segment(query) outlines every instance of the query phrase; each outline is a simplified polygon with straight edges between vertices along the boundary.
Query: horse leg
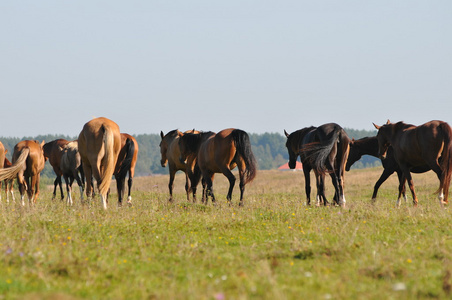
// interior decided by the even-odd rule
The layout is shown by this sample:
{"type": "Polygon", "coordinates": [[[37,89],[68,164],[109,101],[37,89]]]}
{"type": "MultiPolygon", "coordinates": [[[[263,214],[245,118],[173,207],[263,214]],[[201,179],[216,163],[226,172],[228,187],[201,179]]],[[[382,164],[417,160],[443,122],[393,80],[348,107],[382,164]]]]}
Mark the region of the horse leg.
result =
{"type": "Polygon", "coordinates": [[[325,176],[322,174],[318,174],[316,175],[317,187],[317,195],[318,199],[316,205],[319,206],[320,206],[323,201],[323,206],[327,206],[329,205],[329,201],[328,203],[325,193],[325,176]],[[318,176],[318,180],[317,178],[318,176]]]}
{"type": "MultiPolygon", "coordinates": [[[[13,201],[15,204],[15,198],[13,188],[13,181],[12,179],[8,181],[7,180],[6,185],[9,186],[8,190],[9,190],[13,201]]],[[[7,201],[9,204],[9,195],[7,192],[7,201]]]]}
{"type": "Polygon", "coordinates": [[[131,192],[133,181],[133,177],[130,172],[129,170],[128,188],[128,196],[127,201],[128,205],[132,205],[132,201],[131,192]]]}
{"type": "Polygon", "coordinates": [[[170,175],[168,187],[169,189],[170,199],[169,197],[169,202],[171,202],[173,201],[173,197],[172,195],[173,191],[173,187],[175,176],[176,171],[172,168],[170,167],[170,175]]]}
{"type": "Polygon", "coordinates": [[[186,193],[187,201],[190,202],[189,196],[191,191],[191,187],[190,182],[191,180],[187,170],[183,171],[185,172],[186,183],[185,184],[185,189],[186,193]]]}
{"type": "Polygon", "coordinates": [[[64,199],[64,195],[62,183],[62,176],[60,175],[57,177],[59,178],[58,181],[59,186],[61,195],[61,201],[65,200],[64,199]]]}
{"type": "Polygon", "coordinates": [[[226,199],[231,206],[232,194],[236,179],[234,175],[232,173],[229,168],[225,167],[221,167],[223,168],[220,168],[223,174],[225,175],[229,182],[229,187],[227,195],[227,197],[226,199]]]}
{"type": "Polygon", "coordinates": [[[73,178],[75,178],[75,180],[76,180],[80,190],[81,200],[83,200],[84,184],[82,180],[79,175],[77,170],[76,169],[73,173],[73,178]]]}
{"type": "Polygon", "coordinates": [[[415,192],[414,183],[411,174],[409,170],[406,166],[401,167],[403,171],[403,178],[406,179],[402,181],[404,182],[399,186],[399,194],[398,205],[400,205],[400,197],[403,191],[405,184],[405,180],[407,181],[413,198],[413,205],[416,207],[418,203],[418,200],[415,192]]]}
{"type": "Polygon", "coordinates": [[[195,166],[195,169],[193,173],[192,174],[191,186],[193,197],[193,203],[196,203],[196,199],[197,185],[198,185],[201,178],[201,173],[198,167],[195,166]]]}
{"type": "Polygon", "coordinates": [[[205,189],[205,203],[206,205],[208,201],[208,197],[211,196],[212,200],[212,203],[215,204],[215,198],[213,190],[213,185],[214,173],[209,173],[205,176],[202,177],[205,179],[206,188],[205,189]]]}
{"type": "Polygon", "coordinates": [[[306,164],[303,164],[303,171],[305,179],[305,190],[307,201],[306,203],[309,207],[310,205],[310,195],[311,191],[310,178],[310,174],[311,168],[307,167],[306,164]]]}
{"type": "Polygon", "coordinates": [[[58,184],[58,174],[54,181],[54,187],[52,199],[53,201],[56,197],[56,192],[58,184]]]}
{"type": "Polygon", "coordinates": [[[397,171],[397,174],[399,182],[399,189],[401,189],[401,194],[399,196],[403,197],[405,203],[407,203],[406,188],[406,180],[404,176],[402,171],[397,171]]]}
{"type": "Polygon", "coordinates": [[[115,175],[116,179],[117,188],[118,198],[118,206],[122,206],[122,200],[124,196],[125,184],[125,176],[120,176],[116,177],[115,175]]]}
{"type": "Polygon", "coordinates": [[[86,186],[85,191],[87,199],[88,203],[89,202],[92,200],[93,184],[92,170],[91,166],[84,162],[83,164],[84,174],[85,172],[86,186]]]}
{"type": "MultiPolygon", "coordinates": [[[[382,184],[384,182],[388,179],[390,175],[392,175],[394,171],[391,171],[387,169],[384,169],[383,172],[380,177],[377,181],[374,187],[374,189],[371,201],[376,201],[377,197],[378,190],[379,188],[382,184]]],[[[399,183],[400,181],[400,176],[399,178],[399,183]]]]}

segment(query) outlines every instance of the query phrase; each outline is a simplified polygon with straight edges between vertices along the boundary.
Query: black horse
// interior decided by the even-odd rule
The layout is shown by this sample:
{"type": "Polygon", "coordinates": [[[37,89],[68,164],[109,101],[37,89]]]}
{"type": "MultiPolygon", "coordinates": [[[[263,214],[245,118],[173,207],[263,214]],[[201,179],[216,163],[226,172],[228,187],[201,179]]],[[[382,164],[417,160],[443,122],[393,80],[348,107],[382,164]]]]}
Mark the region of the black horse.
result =
{"type": "Polygon", "coordinates": [[[335,191],[334,201],[341,206],[345,206],[344,183],[344,172],[349,150],[350,139],[342,127],[335,123],[329,123],[316,127],[310,127],[304,128],[289,134],[284,130],[287,140],[286,145],[289,155],[289,168],[294,169],[299,155],[302,163],[305,177],[305,188],[307,199],[307,205],[310,205],[310,171],[314,170],[317,186],[317,205],[323,200],[324,205],[328,204],[324,191],[324,178],[325,174],[330,174],[335,191]]]}
{"type": "MultiPolygon", "coordinates": [[[[350,150],[348,160],[346,166],[346,171],[349,171],[352,165],[364,155],[370,155],[379,158],[379,144],[376,136],[373,137],[367,137],[356,140],[352,140],[350,144],[350,150]]],[[[396,171],[399,181],[399,185],[402,185],[402,170],[397,163],[394,156],[393,149],[390,145],[387,151],[386,158],[382,159],[381,160],[383,168],[383,172],[374,187],[372,198],[373,202],[376,200],[379,187],[396,171]]],[[[422,165],[424,166],[413,167],[410,171],[414,173],[424,173],[432,169],[428,165],[422,165]]],[[[406,189],[405,184],[403,184],[402,191],[403,198],[406,200],[406,189]]]]}

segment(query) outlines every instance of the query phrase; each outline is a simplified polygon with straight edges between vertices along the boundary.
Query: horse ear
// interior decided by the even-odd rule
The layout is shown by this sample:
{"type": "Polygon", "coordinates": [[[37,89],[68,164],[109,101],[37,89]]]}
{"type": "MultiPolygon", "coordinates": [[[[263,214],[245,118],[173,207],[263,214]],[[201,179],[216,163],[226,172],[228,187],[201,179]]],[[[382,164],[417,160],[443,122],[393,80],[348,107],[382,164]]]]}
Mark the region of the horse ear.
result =
{"type": "Polygon", "coordinates": [[[378,130],[382,127],[380,126],[379,126],[374,123],[372,123],[377,130],[378,130]]]}
{"type": "Polygon", "coordinates": [[[6,148],[4,153],[5,155],[8,151],[6,148]]]}
{"type": "Polygon", "coordinates": [[[288,139],[289,135],[288,133],[287,133],[285,129],[284,130],[285,135],[288,139]]]}
{"type": "Polygon", "coordinates": [[[40,143],[42,149],[43,145],[44,147],[45,141],[46,140],[42,140],[41,145],[40,143]]]}
{"type": "Polygon", "coordinates": [[[165,138],[164,137],[164,134],[162,130],[160,133],[161,139],[165,138]]]}
{"type": "Polygon", "coordinates": [[[390,124],[391,123],[389,119],[388,119],[386,123],[386,125],[390,124]]]}

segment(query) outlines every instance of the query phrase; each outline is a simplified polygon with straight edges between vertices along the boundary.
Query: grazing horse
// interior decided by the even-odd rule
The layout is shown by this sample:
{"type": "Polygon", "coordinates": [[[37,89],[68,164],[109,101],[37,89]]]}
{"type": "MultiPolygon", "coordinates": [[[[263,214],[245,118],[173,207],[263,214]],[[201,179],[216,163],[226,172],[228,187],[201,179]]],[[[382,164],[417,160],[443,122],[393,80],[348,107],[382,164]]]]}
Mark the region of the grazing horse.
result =
{"type": "Polygon", "coordinates": [[[17,176],[17,179],[21,196],[21,202],[23,206],[25,205],[24,198],[26,192],[28,196],[29,202],[33,204],[35,203],[39,194],[39,189],[40,173],[44,168],[46,159],[44,156],[43,146],[45,142],[43,140],[40,145],[38,141],[24,140],[15,145],[12,160],[13,164],[11,167],[4,169],[0,169],[0,181],[12,179],[17,176]]]}
{"type": "Polygon", "coordinates": [[[137,158],[139,148],[136,139],[132,136],[126,133],[121,133],[121,149],[119,153],[114,173],[116,181],[117,186],[118,200],[118,205],[122,206],[122,200],[124,196],[125,188],[125,180],[127,173],[129,174],[128,185],[128,195],[127,202],[130,206],[132,203],[131,190],[137,158]]]}
{"type": "Polygon", "coordinates": [[[67,205],[73,205],[72,194],[72,185],[75,179],[80,189],[81,200],[83,200],[84,186],[84,175],[81,160],[80,154],[78,151],[78,141],[73,141],[67,143],[64,147],[61,159],[60,168],[66,184],[67,194],[67,205]]]}
{"type": "MultiPolygon", "coordinates": [[[[166,167],[166,164],[168,164],[169,170],[169,176],[170,176],[168,185],[170,197],[169,199],[170,203],[173,199],[172,191],[173,193],[173,186],[176,172],[180,170],[185,173],[186,180],[185,189],[188,201],[190,200],[189,197],[190,191],[192,190],[189,182],[189,178],[186,169],[186,164],[180,161],[180,150],[178,140],[185,134],[176,129],[169,132],[165,135],[161,130],[160,136],[161,136],[160,148],[161,156],[161,163],[162,167],[166,167]]],[[[185,132],[186,133],[192,132],[192,133],[196,132],[194,130],[190,130],[185,132]]]]}
{"type": "Polygon", "coordinates": [[[245,189],[245,185],[250,182],[255,178],[257,171],[257,164],[251,146],[248,134],[244,131],[239,129],[229,128],[221,131],[216,134],[210,135],[205,141],[200,144],[197,158],[197,162],[203,177],[203,183],[204,189],[202,202],[206,204],[210,195],[212,198],[212,202],[215,203],[215,198],[212,186],[215,173],[223,173],[227,178],[229,182],[229,188],[227,196],[227,201],[231,204],[232,194],[236,179],[231,170],[238,166],[240,185],[240,200],[239,205],[243,206],[243,196],[245,189]]]}
{"type": "Polygon", "coordinates": [[[107,210],[107,196],[118,157],[121,147],[121,139],[119,127],[115,122],[103,117],[93,119],[85,124],[79,135],[78,142],[78,147],[86,179],[86,194],[89,201],[92,197],[93,187],[92,178],[96,179],[99,192],[104,209],[107,210]]]}
{"type": "MultiPolygon", "coordinates": [[[[197,163],[197,156],[199,151],[200,145],[204,142],[209,138],[215,135],[215,132],[207,131],[209,132],[186,133],[179,139],[180,157],[180,161],[186,164],[186,173],[187,173],[191,183],[191,188],[193,192],[193,202],[196,202],[196,194],[197,186],[201,178],[201,172],[197,163]]],[[[204,198],[204,194],[205,190],[203,190],[203,200],[204,198]]]]}
{"type": "Polygon", "coordinates": [[[63,139],[59,139],[46,143],[43,148],[44,150],[44,154],[45,158],[49,160],[49,162],[53,169],[56,175],[56,178],[54,182],[54,188],[52,200],[56,197],[57,186],[59,186],[61,195],[61,200],[65,199],[64,198],[62,183],[61,176],[62,178],[62,172],[60,167],[61,159],[65,145],[70,142],[64,139],[63,139]]]}
{"type": "Polygon", "coordinates": [[[435,172],[440,182],[437,192],[440,205],[448,204],[448,194],[452,171],[452,128],[445,122],[436,120],[428,122],[419,126],[410,125],[403,122],[391,123],[388,120],[387,124],[380,126],[373,124],[378,131],[377,137],[379,146],[379,154],[382,158],[386,157],[389,146],[390,144],[394,151],[394,156],[403,173],[401,184],[399,186],[399,193],[396,205],[399,207],[404,184],[407,179],[412,194],[414,207],[418,205],[418,200],[415,192],[414,185],[410,171],[415,167],[422,167],[427,166],[435,172]]]}
{"type": "MultiPolygon", "coordinates": [[[[356,140],[353,139],[350,144],[350,150],[346,166],[346,171],[349,171],[352,165],[364,155],[370,155],[378,158],[379,147],[377,137],[366,137],[356,140]]],[[[374,187],[372,198],[373,202],[376,200],[379,187],[396,171],[399,180],[399,184],[402,184],[402,170],[397,163],[392,146],[389,146],[387,152],[386,158],[381,160],[383,168],[383,172],[374,187]]],[[[426,165],[411,168],[411,172],[416,173],[424,173],[432,169],[426,165]]],[[[405,184],[403,184],[402,195],[406,202],[405,184]]]]}
{"type": "Polygon", "coordinates": [[[317,188],[317,206],[323,197],[324,206],[328,203],[324,194],[324,175],[328,173],[330,174],[335,191],[334,198],[337,204],[344,207],[346,202],[344,192],[344,174],[346,161],[348,156],[350,139],[342,127],[334,123],[329,123],[316,127],[307,127],[289,134],[284,130],[287,140],[286,145],[289,155],[289,167],[294,169],[299,155],[302,163],[305,177],[305,187],[307,198],[307,205],[310,205],[310,171],[313,170],[316,176],[317,188]]]}

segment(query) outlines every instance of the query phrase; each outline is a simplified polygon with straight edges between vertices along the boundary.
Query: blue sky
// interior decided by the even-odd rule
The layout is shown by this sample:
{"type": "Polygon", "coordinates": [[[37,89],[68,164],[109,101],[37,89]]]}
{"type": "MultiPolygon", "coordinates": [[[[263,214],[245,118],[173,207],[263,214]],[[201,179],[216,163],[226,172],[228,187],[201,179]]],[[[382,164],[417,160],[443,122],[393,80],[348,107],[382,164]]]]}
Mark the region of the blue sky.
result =
{"type": "Polygon", "coordinates": [[[17,137],[53,134],[78,135],[83,125],[93,117],[105,116],[117,122],[123,132],[134,134],[166,132],[173,129],[196,129],[217,131],[230,127],[240,128],[253,133],[293,131],[303,127],[334,121],[347,128],[372,130],[372,122],[383,124],[387,119],[419,124],[438,118],[452,124],[452,1],[438,1],[347,1],[250,1],[246,0],[214,1],[209,0],[171,1],[95,1],[32,1],[19,1],[1,1],[0,6],[0,100],[3,108],[0,120],[0,136],[17,137]]]}

